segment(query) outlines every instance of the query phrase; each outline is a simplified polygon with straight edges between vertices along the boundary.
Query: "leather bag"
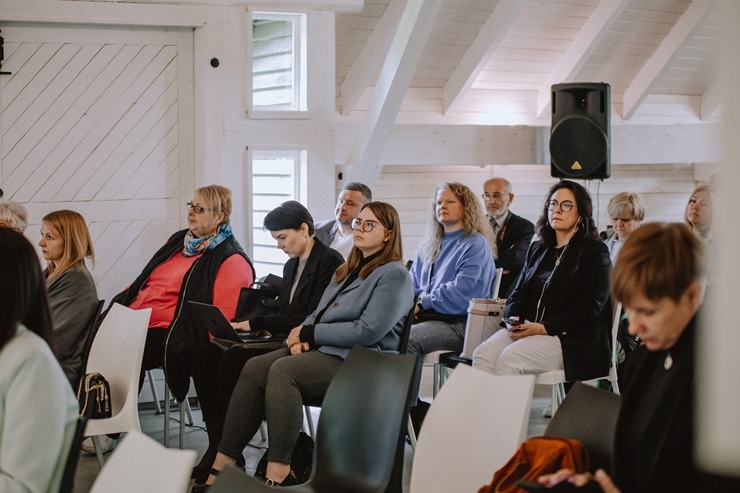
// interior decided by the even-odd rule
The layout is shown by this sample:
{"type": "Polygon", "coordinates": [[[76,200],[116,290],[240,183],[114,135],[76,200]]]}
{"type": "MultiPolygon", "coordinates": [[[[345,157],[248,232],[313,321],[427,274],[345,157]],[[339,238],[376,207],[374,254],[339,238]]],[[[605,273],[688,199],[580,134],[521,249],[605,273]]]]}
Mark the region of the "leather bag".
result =
{"type": "Polygon", "coordinates": [[[563,468],[567,468],[579,473],[589,471],[589,457],[588,452],[579,440],[557,437],[541,436],[543,437],[533,437],[523,442],[514,455],[502,468],[495,472],[491,484],[481,487],[477,493],[527,493],[524,489],[515,484],[520,480],[536,482],[538,477],[545,474],[553,473],[563,468]]]}
{"type": "Polygon", "coordinates": [[[97,372],[92,372],[86,374],[80,381],[78,387],[76,396],[79,404],[79,414],[89,419],[99,419],[110,418],[112,414],[112,409],[110,399],[110,385],[103,375],[97,372]]]}
{"type": "Polygon", "coordinates": [[[255,318],[279,314],[279,290],[262,288],[258,289],[250,288],[242,288],[239,297],[234,320],[237,321],[251,320],[255,318]]]}

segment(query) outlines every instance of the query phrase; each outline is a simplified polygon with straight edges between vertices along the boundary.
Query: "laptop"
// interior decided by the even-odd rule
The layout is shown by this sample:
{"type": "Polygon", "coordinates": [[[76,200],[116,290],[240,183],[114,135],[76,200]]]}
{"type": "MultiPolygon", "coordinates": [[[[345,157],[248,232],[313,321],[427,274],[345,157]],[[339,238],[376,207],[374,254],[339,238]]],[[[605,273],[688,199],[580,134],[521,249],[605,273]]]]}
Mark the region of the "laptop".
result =
{"type": "Polygon", "coordinates": [[[263,347],[267,349],[283,347],[284,337],[265,336],[250,332],[239,332],[235,330],[217,306],[209,304],[192,301],[188,301],[191,311],[195,316],[214,337],[213,342],[224,350],[234,345],[245,345],[263,347]]]}

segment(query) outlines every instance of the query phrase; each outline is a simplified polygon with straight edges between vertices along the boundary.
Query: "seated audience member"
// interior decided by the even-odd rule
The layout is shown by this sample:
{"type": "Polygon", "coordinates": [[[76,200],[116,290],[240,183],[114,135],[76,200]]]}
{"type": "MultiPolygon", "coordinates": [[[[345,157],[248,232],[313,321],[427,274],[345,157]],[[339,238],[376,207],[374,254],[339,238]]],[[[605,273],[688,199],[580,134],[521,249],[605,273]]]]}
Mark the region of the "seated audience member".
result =
{"type": "Polygon", "coordinates": [[[150,324],[146,339],[139,385],[141,389],[145,371],[164,366],[168,384],[176,399],[181,402],[189,390],[191,371],[189,363],[193,350],[209,342],[209,336],[195,320],[188,307],[187,300],[217,305],[228,320],[234,318],[240,289],[251,285],[254,279],[254,272],[251,262],[233,235],[229,221],[232,208],[232,198],[230,189],[217,185],[210,185],[196,190],[191,202],[186,203],[188,228],[174,233],[154,255],[129,287],[114,297],[111,303],[117,302],[133,309],[152,308],[150,324]]]}
{"type": "Polygon", "coordinates": [[[522,268],[526,254],[534,234],[534,225],[529,221],[511,212],[509,208],[514,199],[511,182],[503,178],[491,178],[484,183],[482,196],[496,240],[496,267],[503,269],[498,296],[503,299],[507,298],[522,268]]]}
{"type": "MultiPolygon", "coordinates": [[[[260,426],[266,415],[269,437],[266,479],[269,485],[295,485],[297,480],[290,467],[291,455],[303,421],[303,400],[323,397],[335,373],[354,345],[359,345],[383,351],[397,351],[405,318],[412,306],[413,292],[408,273],[402,263],[401,234],[398,214],[391,205],[380,202],[368,202],[352,223],[354,234],[354,247],[346,263],[341,266],[324,292],[316,310],[289,333],[286,348],[250,359],[244,367],[228,407],[223,436],[213,467],[218,472],[227,464],[233,464],[260,426]]],[[[212,474],[207,482],[212,483],[217,479],[212,474]]]]}
{"type": "MultiPolygon", "coordinates": [[[[475,195],[466,185],[456,182],[441,184],[434,192],[427,228],[418,250],[418,255],[411,267],[410,274],[414,289],[419,297],[408,345],[408,352],[422,356],[438,350],[462,352],[469,301],[473,298],[486,298],[490,296],[496,268],[494,261],[495,240],[489,223],[475,195]]],[[[420,426],[428,404],[416,399],[422,371],[419,364],[415,378],[413,399],[417,401],[412,410],[412,419],[416,428],[420,426]]]]}
{"type": "Polygon", "coordinates": [[[716,193],[715,189],[710,185],[701,185],[696,187],[690,196],[685,209],[684,216],[684,223],[703,239],[709,240],[717,225],[718,219],[718,215],[713,212],[713,204],[716,193]]]}
{"type": "Polygon", "coordinates": [[[339,252],[346,261],[350,253],[353,245],[353,235],[350,223],[353,218],[357,217],[363,205],[372,200],[372,193],[369,187],[361,183],[352,182],[345,185],[338,196],[335,211],[335,219],[317,222],[315,238],[324,244],[339,252]]]}
{"type": "MultiPolygon", "coordinates": [[[[345,261],[339,253],[314,239],[314,222],[309,212],[300,202],[288,201],[268,213],[264,219],[264,227],[277,242],[277,246],[290,257],[283,269],[283,282],[279,299],[279,314],[231,324],[238,330],[266,333],[275,336],[287,337],[290,330],[297,326],[311,313],[315,310],[325,289],[330,282],[335,271],[345,261]]],[[[224,352],[214,345],[209,343],[197,349],[192,356],[193,378],[207,431],[209,443],[208,449],[193,473],[196,483],[204,484],[211,468],[222,433],[224,417],[229,400],[244,365],[251,357],[268,352],[260,348],[235,346],[224,352]]]]}
{"type": "Polygon", "coordinates": [[[20,233],[24,233],[28,225],[28,216],[26,208],[20,203],[10,201],[12,202],[0,202],[0,227],[3,227],[13,229],[20,233]]]}
{"type": "Polygon", "coordinates": [[[593,476],[565,470],[538,478],[541,484],[551,486],[566,480],[580,487],[593,480],[607,493],[690,492],[740,492],[740,480],[719,477],[700,471],[693,461],[694,431],[694,363],[695,339],[699,330],[698,313],[703,298],[707,263],[705,245],[680,224],[652,223],[644,225],[632,234],[624,244],[612,273],[612,295],[623,304],[629,319],[629,332],[645,341],[628,363],[622,388],[622,401],[617,421],[612,478],[602,469],[593,476]]]}
{"type": "Polygon", "coordinates": [[[537,224],[538,239],[529,249],[522,272],[507,302],[504,316],[519,318],[517,323],[495,333],[474,351],[473,366],[499,375],[536,374],[552,370],[564,370],[567,381],[587,380],[608,375],[610,365],[610,347],[611,305],[609,301],[609,278],[611,266],[607,248],[598,238],[598,233],[592,217],[592,202],[587,190],[575,182],[564,180],[553,185],[549,191],[537,224]]]}
{"type": "Polygon", "coordinates": [[[83,371],[82,367],[89,323],[98,308],[98,298],[94,280],[85,264],[85,257],[94,262],[94,252],[92,239],[84,219],[79,213],[69,210],[58,210],[50,213],[43,217],[41,224],[41,237],[38,244],[48,267],[43,271],[47,284],[57,355],[60,363],[74,391],[76,391],[83,371]]]}
{"type": "Polygon", "coordinates": [[[47,300],[46,285],[33,247],[22,235],[7,228],[0,228],[0,243],[3,247],[0,263],[3,281],[0,285],[0,491],[5,493],[50,492],[58,491],[77,422],[78,404],[52,351],[53,337],[51,316],[47,300]]]}
{"type": "Polygon", "coordinates": [[[640,225],[644,218],[645,210],[643,203],[639,195],[629,192],[620,192],[611,198],[608,204],[607,208],[614,231],[614,232],[605,242],[609,251],[612,265],[616,262],[617,255],[623,243],[632,232],[640,225]]]}

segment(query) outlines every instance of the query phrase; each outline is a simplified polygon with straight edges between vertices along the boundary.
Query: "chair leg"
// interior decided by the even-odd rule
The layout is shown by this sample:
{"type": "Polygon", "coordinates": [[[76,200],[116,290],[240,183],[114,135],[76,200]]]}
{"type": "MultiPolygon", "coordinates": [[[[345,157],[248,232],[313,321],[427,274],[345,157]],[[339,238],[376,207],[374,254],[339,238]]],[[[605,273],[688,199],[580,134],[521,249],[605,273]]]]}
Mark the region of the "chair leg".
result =
{"type": "Polygon", "coordinates": [[[412,449],[412,451],[415,451],[417,443],[417,438],[414,429],[412,421],[410,415],[409,415],[407,419],[407,431],[412,449]]]}
{"type": "Polygon", "coordinates": [[[163,443],[164,447],[169,448],[169,435],[170,427],[169,429],[170,409],[170,403],[169,388],[165,383],[164,390],[165,394],[164,399],[164,436],[163,443]]]}
{"type": "Polygon", "coordinates": [[[92,439],[96,455],[100,467],[102,470],[104,463],[104,459],[101,445],[99,436],[95,435],[96,436],[92,436],[92,439]]]}
{"type": "Polygon", "coordinates": [[[162,414],[162,410],[159,399],[158,394],[154,380],[151,370],[146,370],[146,377],[149,383],[151,392],[155,403],[156,414],[162,414]]]}
{"type": "Polygon", "coordinates": [[[305,415],[309,430],[309,435],[313,438],[315,438],[315,429],[311,410],[309,406],[304,406],[305,415]]]}
{"type": "Polygon", "coordinates": [[[441,380],[440,371],[441,367],[438,363],[434,363],[433,370],[433,398],[435,398],[440,388],[441,384],[441,380]]]}
{"type": "Polygon", "coordinates": [[[559,383],[552,386],[552,415],[554,416],[558,409],[560,404],[561,404],[565,397],[565,388],[563,383],[559,383]]]}
{"type": "Polygon", "coordinates": [[[188,426],[193,426],[194,422],[191,407],[188,399],[186,398],[184,402],[185,408],[185,412],[187,416],[187,422],[188,426]]]}

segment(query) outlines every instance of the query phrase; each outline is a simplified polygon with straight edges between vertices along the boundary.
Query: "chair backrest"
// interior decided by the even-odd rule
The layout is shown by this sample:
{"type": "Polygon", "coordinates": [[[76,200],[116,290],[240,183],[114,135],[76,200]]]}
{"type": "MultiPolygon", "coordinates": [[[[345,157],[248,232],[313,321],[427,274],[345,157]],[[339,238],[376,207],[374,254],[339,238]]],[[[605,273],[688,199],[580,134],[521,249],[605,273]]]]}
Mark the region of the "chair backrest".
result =
{"type": "Polygon", "coordinates": [[[503,272],[503,268],[497,268],[495,272],[495,278],[493,284],[491,295],[493,299],[497,298],[499,293],[502,279],[503,272]]]}
{"type": "Polygon", "coordinates": [[[613,321],[611,335],[611,346],[612,352],[611,365],[609,377],[612,387],[612,391],[616,394],[620,394],[617,376],[618,360],[619,353],[618,348],[618,335],[622,309],[622,303],[620,302],[613,307],[613,321]]]}
{"type": "Polygon", "coordinates": [[[357,346],[352,350],[335,375],[325,395],[318,425],[314,456],[314,467],[310,482],[317,485],[332,485],[325,491],[380,492],[384,492],[389,482],[398,450],[402,445],[401,434],[405,427],[408,412],[412,378],[417,364],[417,355],[391,355],[357,346]]]}
{"type": "Polygon", "coordinates": [[[114,303],[107,313],[93,341],[85,372],[100,372],[108,381],[111,388],[110,394],[112,411],[112,418],[91,420],[88,421],[85,434],[89,436],[106,433],[114,433],[140,429],[138,417],[138,384],[151,309],[133,310],[116,303],[114,303]],[[111,420],[122,421],[116,425],[119,429],[111,429],[111,420]],[[116,418],[125,409],[126,420],[116,418]]]}
{"type": "Polygon", "coordinates": [[[459,364],[436,396],[425,418],[414,454],[410,483],[410,493],[417,493],[431,491],[477,491],[482,486],[489,483],[495,472],[508,461],[525,438],[528,425],[535,379],[533,375],[507,376],[498,376],[464,365],[459,364]]]}
{"type": "MultiPolygon", "coordinates": [[[[96,308],[90,320],[89,321],[85,331],[86,337],[81,368],[82,370],[86,369],[92,344],[97,333],[100,323],[100,319],[105,300],[99,300],[96,308]]],[[[84,377],[83,373],[80,377],[84,377]]]]}
{"type": "Polygon", "coordinates": [[[80,454],[80,447],[84,437],[85,426],[87,418],[83,416],[78,416],[75,431],[65,463],[59,493],[71,493],[73,488],[75,474],[76,472],[80,454]]]}
{"type": "Polygon", "coordinates": [[[590,455],[591,469],[603,468],[610,472],[613,453],[614,437],[621,399],[619,395],[578,382],[576,382],[568,393],[562,404],[554,415],[546,430],[544,435],[579,439],[583,442],[590,455]]]}
{"type": "Polygon", "coordinates": [[[409,312],[408,313],[404,323],[400,341],[399,344],[399,354],[406,354],[412,325],[413,326],[414,314],[418,300],[418,293],[414,298],[413,303],[409,312]]]}
{"type": "Polygon", "coordinates": [[[114,450],[92,485],[91,493],[148,492],[183,492],[189,489],[190,476],[197,454],[195,450],[168,449],[140,432],[134,431],[129,433],[114,450]]]}

